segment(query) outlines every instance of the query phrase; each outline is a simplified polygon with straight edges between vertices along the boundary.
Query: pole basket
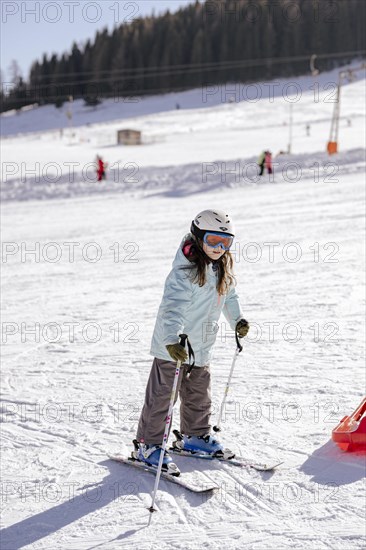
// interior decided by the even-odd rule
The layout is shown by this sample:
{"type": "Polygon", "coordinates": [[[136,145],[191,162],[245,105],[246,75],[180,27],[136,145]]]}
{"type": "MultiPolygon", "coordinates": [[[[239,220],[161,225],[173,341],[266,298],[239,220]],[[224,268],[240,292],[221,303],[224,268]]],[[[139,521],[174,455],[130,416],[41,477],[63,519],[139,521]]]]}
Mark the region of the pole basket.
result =
{"type": "Polygon", "coordinates": [[[327,145],[327,150],[329,155],[332,155],[338,153],[338,142],[334,141],[329,141],[327,145]]]}

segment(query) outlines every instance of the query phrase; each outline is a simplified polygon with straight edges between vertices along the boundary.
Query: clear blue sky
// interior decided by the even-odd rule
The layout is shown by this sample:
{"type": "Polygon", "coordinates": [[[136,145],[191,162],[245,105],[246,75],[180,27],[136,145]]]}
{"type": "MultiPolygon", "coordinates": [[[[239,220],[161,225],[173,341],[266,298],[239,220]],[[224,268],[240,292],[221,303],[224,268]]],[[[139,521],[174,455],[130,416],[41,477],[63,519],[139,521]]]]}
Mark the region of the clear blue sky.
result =
{"type": "Polygon", "coordinates": [[[9,77],[8,67],[13,59],[17,60],[23,73],[23,77],[27,78],[30,67],[33,61],[40,59],[44,53],[50,54],[54,53],[59,54],[70,50],[73,41],[84,43],[88,38],[94,38],[96,31],[106,27],[110,29],[141,16],[152,14],[153,10],[157,15],[168,10],[175,11],[181,7],[190,4],[194,0],[100,0],[96,1],[82,0],[37,0],[33,1],[11,0],[1,0],[1,66],[5,82],[9,77]]]}

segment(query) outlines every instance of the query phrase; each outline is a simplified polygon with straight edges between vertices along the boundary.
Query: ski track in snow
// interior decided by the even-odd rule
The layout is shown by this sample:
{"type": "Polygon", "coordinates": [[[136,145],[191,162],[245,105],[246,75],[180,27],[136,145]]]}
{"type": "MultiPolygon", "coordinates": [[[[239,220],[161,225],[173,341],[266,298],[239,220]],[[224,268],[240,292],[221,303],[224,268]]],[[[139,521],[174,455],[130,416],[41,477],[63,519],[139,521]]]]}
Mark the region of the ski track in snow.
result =
{"type": "MultiPolygon", "coordinates": [[[[364,152],[361,132],[358,139],[345,140],[341,153],[335,157],[339,170],[335,181],[313,181],[312,165],[329,161],[322,151],[324,136],[314,138],[311,150],[279,160],[283,163],[295,160],[304,170],[299,182],[287,182],[278,174],[257,184],[229,180],[223,185],[218,175],[204,187],[199,171],[203,158],[188,165],[184,156],[164,157],[169,169],[158,163],[141,167],[142,178],[133,191],[107,182],[103,191],[78,181],[71,190],[66,183],[8,181],[3,187],[3,242],[17,244],[20,249],[3,263],[3,321],[16,330],[3,345],[2,406],[2,549],[62,550],[121,549],[158,550],[208,548],[212,550],[266,549],[357,550],[365,547],[364,516],[365,454],[341,452],[330,440],[332,428],[360,402],[364,389],[364,288],[361,274],[364,266],[364,152]],[[254,455],[262,460],[279,458],[285,462],[274,472],[263,473],[177,456],[176,461],[185,473],[197,469],[220,486],[213,495],[196,495],[162,480],[150,529],[146,529],[154,477],[110,461],[107,454],[130,452],[150,367],[149,344],[164,283],[176,250],[195,213],[213,204],[230,209],[238,227],[234,255],[238,289],[245,314],[253,327],[237,362],[223,420],[222,440],[240,455],[254,455]],[[81,254],[82,246],[96,242],[103,254],[98,262],[89,261],[81,254]],[[21,258],[21,242],[33,248],[38,241],[41,250],[39,259],[21,258]],[[46,243],[57,243],[63,253],[58,262],[47,261],[46,243]],[[78,242],[72,262],[63,243],[78,242]],[[293,247],[284,255],[288,243],[296,243],[301,258],[293,262],[293,247]],[[33,328],[39,322],[40,336],[24,330],[33,328]],[[94,339],[96,323],[101,327],[99,337],[94,339]],[[246,250],[246,243],[256,243],[257,248],[246,250]],[[274,243],[272,259],[267,243],[274,243]],[[115,242],[120,244],[117,262],[115,242]]],[[[234,350],[234,337],[222,318],[212,365],[214,420],[219,409],[234,350]]],[[[353,98],[363,85],[358,81],[342,105],[345,114],[363,115],[353,98]]],[[[26,155],[24,136],[6,144],[6,155],[26,155]]],[[[213,122],[214,107],[211,111],[190,113],[203,128],[213,122]]],[[[236,159],[228,141],[222,142],[222,159],[236,159]]],[[[183,113],[159,114],[179,127],[183,113]]],[[[254,130],[252,148],[263,148],[254,130]]],[[[175,408],[173,425],[179,427],[179,407],[175,408]]],[[[39,153],[40,162],[47,162],[47,148],[39,153]]],[[[144,122],[153,128],[154,117],[144,122]]],[[[245,162],[254,161],[249,150],[245,162]]],[[[184,138],[189,149],[189,133],[184,138]]]]}
{"type": "Polygon", "coordinates": [[[16,200],[21,201],[74,198],[93,195],[100,196],[106,193],[129,194],[138,199],[149,199],[155,196],[175,197],[180,198],[204,192],[212,192],[221,189],[259,186],[285,182],[294,184],[300,181],[313,180],[315,176],[322,181],[330,181],[337,182],[342,175],[351,176],[364,173],[365,164],[365,149],[356,149],[337,154],[335,162],[331,161],[326,153],[310,153],[299,155],[282,155],[275,159],[274,175],[259,178],[256,163],[257,157],[231,159],[225,163],[225,168],[221,168],[223,161],[215,159],[205,164],[199,163],[185,166],[149,167],[139,167],[136,178],[130,177],[131,169],[116,171],[108,182],[101,184],[97,182],[83,180],[81,173],[74,172],[72,182],[68,173],[59,176],[56,184],[49,182],[50,178],[48,174],[15,179],[11,178],[2,183],[1,196],[3,202],[16,200]]]}

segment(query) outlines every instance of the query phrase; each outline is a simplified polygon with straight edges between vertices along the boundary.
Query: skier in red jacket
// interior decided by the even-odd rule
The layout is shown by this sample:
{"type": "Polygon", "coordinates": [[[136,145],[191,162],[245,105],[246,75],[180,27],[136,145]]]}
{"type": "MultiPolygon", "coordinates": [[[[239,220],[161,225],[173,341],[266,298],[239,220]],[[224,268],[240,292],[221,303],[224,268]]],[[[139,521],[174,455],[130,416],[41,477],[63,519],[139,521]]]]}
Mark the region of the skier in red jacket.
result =
{"type": "Polygon", "coordinates": [[[273,173],[272,160],[272,155],[271,151],[266,151],[265,154],[265,166],[269,175],[273,173]]]}
{"type": "Polygon", "coordinates": [[[98,183],[106,178],[106,174],[105,170],[106,168],[106,164],[99,155],[98,157],[97,155],[97,177],[98,183]]]}
{"type": "Polygon", "coordinates": [[[260,156],[258,160],[258,165],[260,169],[259,175],[261,176],[264,174],[264,170],[266,169],[269,175],[273,173],[272,159],[272,154],[270,151],[266,150],[260,156]]]}

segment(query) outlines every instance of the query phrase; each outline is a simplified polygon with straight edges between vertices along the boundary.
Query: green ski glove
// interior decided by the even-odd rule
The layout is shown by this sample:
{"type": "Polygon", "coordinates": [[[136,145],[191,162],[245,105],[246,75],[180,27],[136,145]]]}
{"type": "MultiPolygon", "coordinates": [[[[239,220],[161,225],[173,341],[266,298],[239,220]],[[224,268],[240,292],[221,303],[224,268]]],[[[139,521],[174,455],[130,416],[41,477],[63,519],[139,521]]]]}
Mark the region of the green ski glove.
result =
{"type": "Polygon", "coordinates": [[[248,332],[250,327],[248,322],[244,319],[240,319],[236,325],[236,326],[235,330],[240,339],[246,336],[248,332]]]}
{"type": "Polygon", "coordinates": [[[180,361],[183,363],[187,360],[188,356],[187,352],[186,352],[185,348],[178,343],[174,344],[166,345],[166,347],[167,351],[174,361],[180,361]]]}

